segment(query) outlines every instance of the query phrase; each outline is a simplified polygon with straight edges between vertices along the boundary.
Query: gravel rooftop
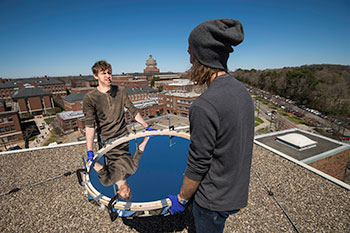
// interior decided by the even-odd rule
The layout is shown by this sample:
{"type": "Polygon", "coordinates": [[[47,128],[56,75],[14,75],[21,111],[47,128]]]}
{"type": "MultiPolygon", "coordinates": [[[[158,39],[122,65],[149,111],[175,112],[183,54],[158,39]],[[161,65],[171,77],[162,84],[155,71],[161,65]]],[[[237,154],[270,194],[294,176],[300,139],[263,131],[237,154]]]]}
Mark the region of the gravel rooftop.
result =
{"type": "MultiPolygon", "coordinates": [[[[291,218],[300,232],[350,232],[350,203],[349,192],[345,189],[255,144],[252,168],[249,199],[248,206],[235,215],[230,216],[227,221],[224,232],[296,232],[294,228],[275,201],[266,191],[263,183],[273,192],[275,197],[291,218]]],[[[193,220],[189,211],[175,216],[160,216],[130,219],[120,218],[111,223],[107,210],[99,210],[98,207],[89,203],[83,187],[78,184],[76,175],[72,174],[40,184],[31,188],[24,188],[17,192],[0,196],[0,232],[163,232],[193,232],[193,220]]],[[[19,188],[81,168],[82,164],[81,156],[85,154],[85,145],[81,144],[24,152],[19,152],[8,154],[0,154],[0,193],[5,193],[17,187],[19,188]]]]}

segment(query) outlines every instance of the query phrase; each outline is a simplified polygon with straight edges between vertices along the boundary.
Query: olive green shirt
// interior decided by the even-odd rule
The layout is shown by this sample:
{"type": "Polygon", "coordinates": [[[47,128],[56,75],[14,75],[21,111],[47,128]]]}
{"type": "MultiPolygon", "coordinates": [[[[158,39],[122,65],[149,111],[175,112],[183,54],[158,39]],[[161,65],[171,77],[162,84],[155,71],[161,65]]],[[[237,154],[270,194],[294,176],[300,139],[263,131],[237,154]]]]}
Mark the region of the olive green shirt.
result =
{"type": "Polygon", "coordinates": [[[85,117],[85,126],[93,128],[97,127],[100,131],[103,140],[105,141],[111,138],[122,136],[127,134],[127,130],[125,118],[125,113],[124,109],[126,108],[129,112],[132,118],[134,118],[138,112],[136,107],[132,103],[129,99],[125,88],[112,85],[110,90],[106,93],[103,93],[95,89],[89,92],[84,96],[83,103],[83,110],[85,117]]]}

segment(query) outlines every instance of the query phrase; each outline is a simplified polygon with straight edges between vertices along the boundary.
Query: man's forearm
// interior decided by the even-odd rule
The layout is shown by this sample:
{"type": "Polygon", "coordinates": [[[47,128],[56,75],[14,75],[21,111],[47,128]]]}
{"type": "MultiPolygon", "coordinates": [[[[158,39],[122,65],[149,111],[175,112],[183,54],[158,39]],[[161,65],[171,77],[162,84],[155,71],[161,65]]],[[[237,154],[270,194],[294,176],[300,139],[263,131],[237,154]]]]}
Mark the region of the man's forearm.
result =
{"type": "Polygon", "coordinates": [[[145,121],[140,113],[137,113],[135,117],[135,120],[141,124],[144,128],[147,128],[148,125],[145,121]]]}
{"type": "Polygon", "coordinates": [[[85,134],[86,136],[86,140],[87,150],[90,151],[88,150],[93,150],[93,143],[94,139],[95,129],[91,127],[87,127],[85,128],[86,130],[85,134]]]}
{"type": "Polygon", "coordinates": [[[194,180],[190,178],[185,175],[183,181],[182,187],[181,187],[179,195],[181,199],[188,200],[193,196],[197,189],[200,183],[200,181],[194,180]]]}

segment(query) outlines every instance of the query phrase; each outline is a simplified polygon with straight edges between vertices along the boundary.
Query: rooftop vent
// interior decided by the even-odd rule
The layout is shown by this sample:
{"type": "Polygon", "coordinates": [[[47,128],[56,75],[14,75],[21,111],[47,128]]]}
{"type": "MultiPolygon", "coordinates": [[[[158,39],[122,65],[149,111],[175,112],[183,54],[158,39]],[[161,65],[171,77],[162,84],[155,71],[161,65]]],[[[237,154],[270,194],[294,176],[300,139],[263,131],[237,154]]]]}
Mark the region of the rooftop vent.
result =
{"type": "Polygon", "coordinates": [[[300,151],[316,147],[317,142],[312,140],[305,136],[297,133],[291,133],[282,136],[278,136],[276,140],[282,143],[299,151],[300,151]]]}

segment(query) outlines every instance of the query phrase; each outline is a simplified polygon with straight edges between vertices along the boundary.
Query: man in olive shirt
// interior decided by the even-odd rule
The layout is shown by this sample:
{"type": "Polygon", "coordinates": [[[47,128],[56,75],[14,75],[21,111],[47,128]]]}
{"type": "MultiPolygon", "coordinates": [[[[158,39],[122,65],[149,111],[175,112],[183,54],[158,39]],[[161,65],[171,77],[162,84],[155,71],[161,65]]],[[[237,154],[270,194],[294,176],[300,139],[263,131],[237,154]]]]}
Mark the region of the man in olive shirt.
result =
{"type": "MultiPolygon", "coordinates": [[[[128,134],[126,125],[124,107],[128,110],[131,116],[144,127],[151,130],[140,114],[129,99],[125,89],[122,87],[111,85],[112,73],[112,68],[110,64],[105,61],[97,61],[92,68],[93,75],[98,81],[98,87],[85,95],[83,101],[83,110],[85,118],[87,153],[88,161],[92,161],[93,157],[93,145],[95,130],[95,126],[98,130],[98,133],[104,143],[121,136],[128,134]]],[[[108,180],[108,182],[104,182],[104,185],[110,185],[116,182],[113,178],[113,173],[115,173],[117,168],[116,164],[121,162],[121,160],[125,160],[125,151],[129,151],[128,143],[125,143],[113,149],[106,154],[108,164],[102,176],[108,176],[103,178],[100,175],[100,180],[108,180]]],[[[102,171],[101,164],[96,163],[95,169],[102,171]]],[[[130,152],[127,157],[131,157],[130,152]]],[[[123,187],[128,184],[121,185],[123,187]]]]}

